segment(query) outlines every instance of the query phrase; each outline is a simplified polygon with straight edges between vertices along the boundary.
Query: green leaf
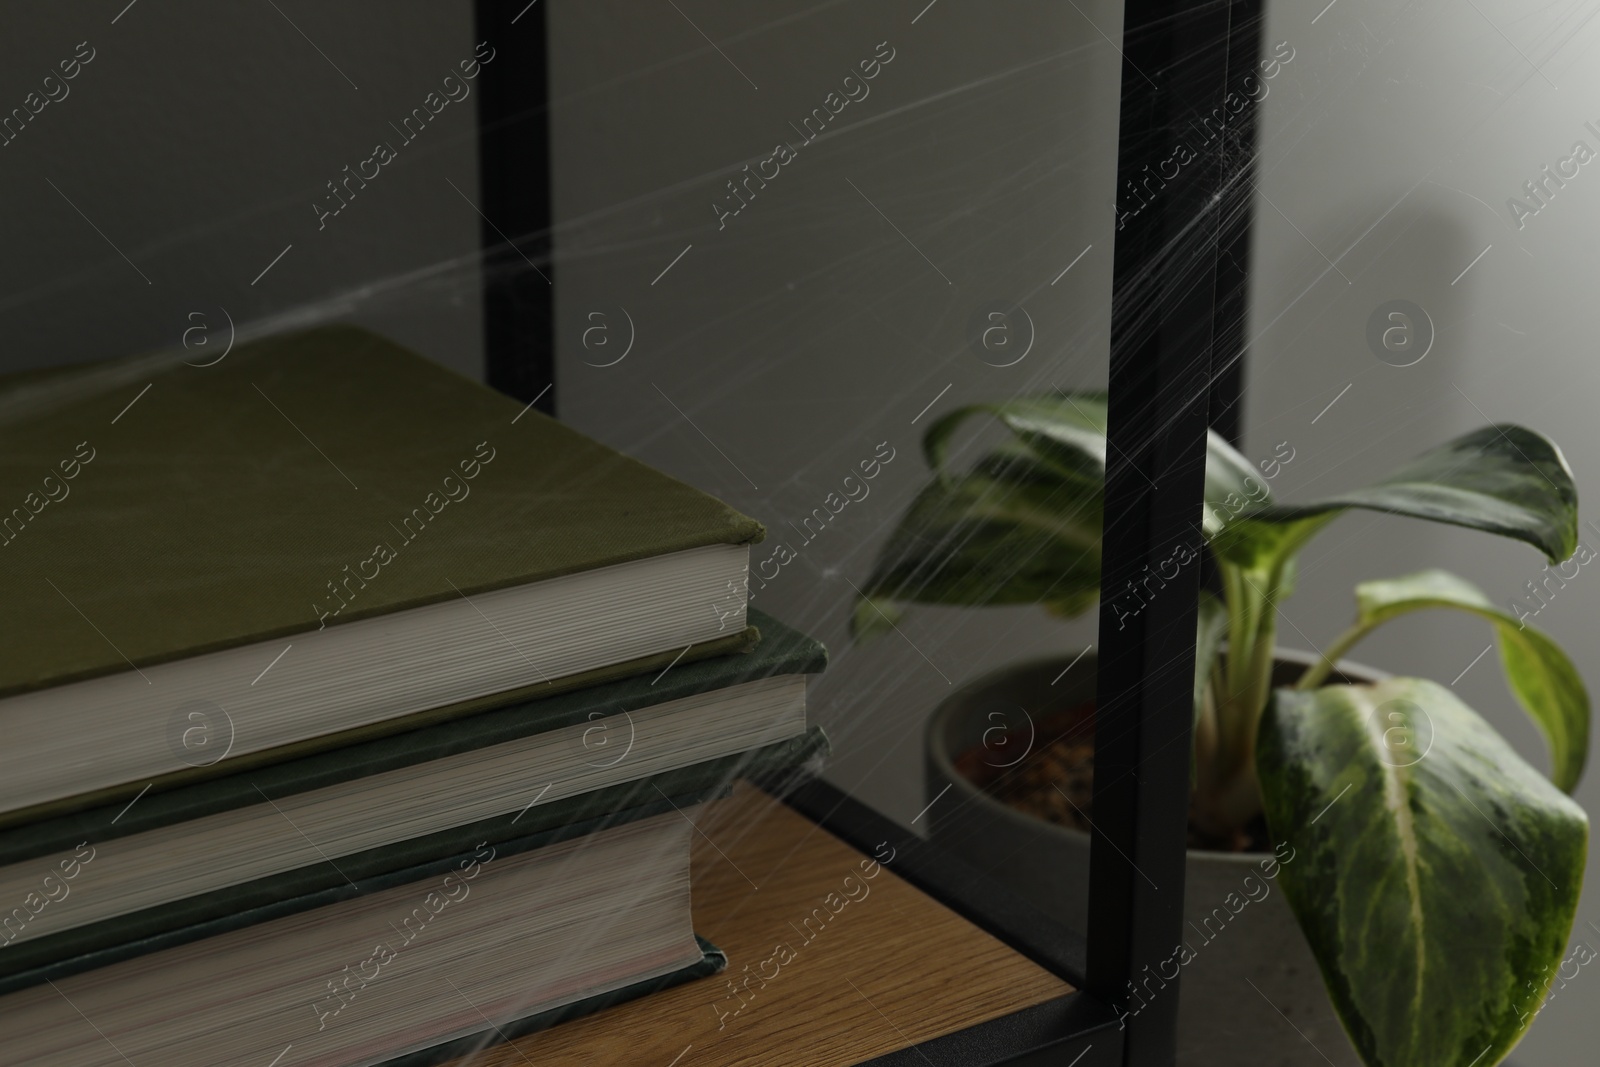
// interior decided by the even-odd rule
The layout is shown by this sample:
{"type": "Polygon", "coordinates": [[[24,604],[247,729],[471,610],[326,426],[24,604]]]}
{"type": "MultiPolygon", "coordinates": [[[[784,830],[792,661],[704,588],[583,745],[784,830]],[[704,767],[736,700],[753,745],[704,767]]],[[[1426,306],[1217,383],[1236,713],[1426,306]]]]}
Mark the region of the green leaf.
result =
{"type": "Polygon", "coordinates": [[[1097,530],[1089,530],[1081,512],[1058,511],[1037,491],[972,475],[948,487],[937,483],[923,490],[888,540],[863,591],[869,596],[894,600],[961,605],[1042,603],[1057,605],[1070,614],[1082,611],[1098,596],[1100,551],[1097,530]]]}
{"type": "Polygon", "coordinates": [[[1093,603],[1099,592],[1101,498],[1066,480],[1051,467],[1028,455],[991,455],[975,472],[955,479],[936,480],[921,491],[880,552],[863,593],[872,598],[957,605],[1043,603],[1062,613],[1075,614],[1093,603]]]}
{"type": "Polygon", "coordinates": [[[1098,584],[1091,587],[1085,587],[1067,595],[1043,604],[1047,612],[1060,618],[1067,619],[1078,617],[1095,605],[1099,598],[1098,584]]]}
{"type": "Polygon", "coordinates": [[[884,600],[875,600],[869,597],[859,597],[856,602],[851,619],[851,635],[853,640],[864,643],[874,639],[894,629],[903,615],[903,608],[898,604],[884,600]]]}
{"type": "MultiPolygon", "coordinates": [[[[878,600],[966,605],[1040,603],[1059,616],[1076,616],[1098,600],[1105,443],[1105,396],[1089,393],[1022,398],[1002,403],[971,405],[947,414],[930,426],[924,437],[924,454],[938,477],[917,496],[880,553],[863,593],[878,600]],[[976,415],[991,415],[1014,435],[980,458],[966,475],[954,476],[945,470],[951,439],[959,428],[976,415]]],[[[873,625],[857,608],[858,625],[873,625]]]]}
{"type": "Polygon", "coordinates": [[[1368,1067],[1431,1067],[1497,1064],[1524,1032],[1563,953],[1579,899],[1587,841],[1586,817],[1580,808],[1516,755],[1480,717],[1436,682],[1400,678],[1369,686],[1332,686],[1309,692],[1279,690],[1263,722],[1257,763],[1272,839],[1293,850],[1282,866],[1281,884],[1320,966],[1330,997],[1355,1047],[1368,1067]]]}
{"type": "Polygon", "coordinates": [[[1512,691],[1546,738],[1552,757],[1552,780],[1570,794],[1583,774],[1589,744],[1590,704],[1584,683],[1572,662],[1551,638],[1495,607],[1479,589],[1462,579],[1443,570],[1428,570],[1399,578],[1361,583],[1357,587],[1358,625],[1368,629],[1404,613],[1427,608],[1459,608],[1486,619],[1495,627],[1506,677],[1512,691]]]}
{"type": "Polygon", "coordinates": [[[1214,431],[1208,431],[1208,451],[1204,487],[1203,532],[1208,539],[1213,538],[1235,517],[1270,500],[1271,494],[1266,482],[1248,460],[1214,431]]]}
{"type": "Polygon", "coordinates": [[[1344,509],[1360,508],[1461,526],[1522,540],[1541,550],[1553,563],[1571,556],[1577,542],[1577,493],[1572,474],[1559,448],[1542,434],[1514,425],[1491,425],[1461,436],[1427,452],[1377,484],[1302,505],[1266,505],[1249,509],[1215,536],[1214,545],[1223,556],[1243,566],[1259,566],[1262,558],[1286,556],[1344,509]]]}
{"type": "MultiPolygon", "coordinates": [[[[1034,461],[1086,495],[1098,498],[1104,491],[1107,407],[1105,394],[1085,392],[1024,397],[1004,402],[969,405],[946,414],[928,428],[924,438],[924,452],[931,469],[948,480],[946,468],[951,442],[957,430],[976,416],[989,415],[1013,432],[1015,438],[977,464],[977,471],[1016,461],[1034,461]]],[[[1254,466],[1215,432],[1209,432],[1203,533],[1211,538],[1231,519],[1271,501],[1268,486],[1254,466]]],[[[1274,529],[1267,534],[1274,541],[1282,535],[1274,529]]]]}
{"type": "Polygon", "coordinates": [[[1106,401],[1103,394],[1091,393],[1057,394],[1019,398],[1004,402],[971,405],[952,411],[932,424],[924,435],[924,453],[931,470],[943,477],[951,440],[956,430],[975,415],[988,414],[1007,426],[1030,456],[1053,470],[1057,476],[1096,494],[1103,490],[1106,446],[1106,401]]]}

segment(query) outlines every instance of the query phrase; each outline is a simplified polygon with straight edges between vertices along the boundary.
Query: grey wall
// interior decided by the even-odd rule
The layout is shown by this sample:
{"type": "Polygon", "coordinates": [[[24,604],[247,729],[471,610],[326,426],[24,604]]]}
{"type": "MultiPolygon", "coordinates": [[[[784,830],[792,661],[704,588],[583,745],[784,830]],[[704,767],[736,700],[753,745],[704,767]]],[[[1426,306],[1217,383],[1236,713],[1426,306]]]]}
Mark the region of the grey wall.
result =
{"type": "Polygon", "coordinates": [[[355,320],[375,327],[466,373],[482,374],[476,267],[479,219],[448,182],[475,196],[475,99],[448,104],[409,145],[391,129],[473,51],[470,4],[463,0],[352,0],[334,5],[288,0],[221,5],[192,0],[98,0],[74,5],[7,5],[0,35],[0,113],[26,107],[29,92],[56,94],[0,151],[0,371],[116,356],[178,345],[189,327],[208,325],[213,346],[226,343],[228,314],[245,334],[323,318],[355,320]],[[325,184],[370,155],[380,139],[396,142],[398,157],[321,229],[312,202],[330,197],[325,184]],[[93,59],[62,85],[59,67],[86,40],[93,59]],[[466,255],[467,263],[433,271],[395,293],[392,279],[466,255]],[[251,282],[291,244],[260,282],[251,282]]]}

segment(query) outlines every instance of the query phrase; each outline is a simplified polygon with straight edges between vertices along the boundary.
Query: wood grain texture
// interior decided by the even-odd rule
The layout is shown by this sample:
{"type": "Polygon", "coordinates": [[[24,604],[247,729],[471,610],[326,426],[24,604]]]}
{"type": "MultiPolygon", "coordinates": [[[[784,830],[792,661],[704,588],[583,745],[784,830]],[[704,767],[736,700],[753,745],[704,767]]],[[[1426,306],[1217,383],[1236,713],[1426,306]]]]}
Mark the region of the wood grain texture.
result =
{"type": "Polygon", "coordinates": [[[635,1065],[657,1067],[844,1067],[1065,994],[1072,988],[897,877],[887,850],[881,867],[767,795],[742,784],[733,796],[698,813],[693,863],[695,929],[729,954],[728,971],[530,1035],[453,1063],[455,1067],[635,1065]]]}

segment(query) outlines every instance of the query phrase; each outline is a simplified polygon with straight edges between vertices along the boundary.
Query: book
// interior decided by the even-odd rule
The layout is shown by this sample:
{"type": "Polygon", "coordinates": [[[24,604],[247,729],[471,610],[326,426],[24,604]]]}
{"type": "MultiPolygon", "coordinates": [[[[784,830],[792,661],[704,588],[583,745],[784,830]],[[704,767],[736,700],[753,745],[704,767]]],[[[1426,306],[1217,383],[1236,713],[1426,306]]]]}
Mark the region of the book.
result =
{"type": "Polygon", "coordinates": [[[72,797],[98,798],[172,774],[187,782],[225,771],[230,761],[288,758],[354,731],[407,730],[429,712],[469,713],[507,693],[535,694],[658,668],[663,661],[715,654],[741,642],[750,543],[764,536],[760,525],[722,503],[365,330],[336,325],[242,345],[211,366],[192,367],[169,355],[20,375],[0,387],[0,628],[11,642],[0,666],[0,728],[7,738],[0,775],[0,812],[72,797]]]}
{"type": "Polygon", "coordinates": [[[431,1062],[556,1018],[720,969],[724,958],[694,936],[689,908],[691,811],[653,815],[567,841],[531,848],[483,846],[441,868],[402,872],[361,886],[346,899],[36,985],[0,997],[0,1045],[9,1061],[45,1067],[124,1067],[128,1062],[200,1067],[223,1063],[275,1063],[292,1048],[295,1067],[352,1067],[400,1060],[409,1065],[431,1062]]]}
{"type": "Polygon", "coordinates": [[[696,792],[739,775],[760,775],[819,758],[827,744],[819,729],[806,730],[805,675],[823,669],[827,654],[818,642],[754,611],[764,637],[756,651],[677,667],[658,676],[622,681],[478,715],[140,798],[132,806],[92,808],[0,832],[0,990],[11,976],[51,960],[82,955],[105,944],[152,937],[403,867],[481,839],[493,842],[569,825],[671,795],[696,792]]]}
{"type": "Polygon", "coordinates": [[[664,809],[676,810],[714,797],[737,777],[772,778],[818,768],[828,749],[826,736],[816,727],[790,740],[529,809],[477,820],[442,831],[229,884],[191,863],[174,873],[173,857],[140,850],[146,865],[128,875],[109,877],[92,898],[80,892],[87,872],[108,869],[97,849],[75,853],[67,866],[33,867],[28,894],[4,916],[7,941],[0,945],[0,993],[119,959],[123,959],[353,896],[361,883],[477,845],[522,842],[524,847],[580,836],[664,809]],[[92,901],[89,907],[65,907],[80,898],[92,901]],[[50,892],[51,878],[64,893],[50,892]],[[163,874],[174,874],[171,883],[159,880],[163,874]]]}

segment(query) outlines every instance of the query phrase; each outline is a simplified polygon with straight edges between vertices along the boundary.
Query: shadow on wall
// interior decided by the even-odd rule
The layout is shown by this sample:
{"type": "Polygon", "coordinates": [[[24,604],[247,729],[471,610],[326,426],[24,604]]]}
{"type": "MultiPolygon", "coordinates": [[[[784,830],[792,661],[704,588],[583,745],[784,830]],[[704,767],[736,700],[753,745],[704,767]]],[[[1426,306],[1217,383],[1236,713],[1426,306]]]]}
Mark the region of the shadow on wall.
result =
{"type": "MultiPolygon", "coordinates": [[[[1451,189],[1425,183],[1408,192],[1396,186],[1393,200],[1367,195],[1331,205],[1280,194],[1257,204],[1259,275],[1252,313],[1258,336],[1249,356],[1248,456],[1264,457],[1281,441],[1294,448],[1296,457],[1271,488],[1285,502],[1324,496],[1382,479],[1426,449],[1490,420],[1495,412],[1488,398],[1472,398],[1487,414],[1478,414],[1463,397],[1466,354],[1483,346],[1486,328],[1477,305],[1487,273],[1468,268],[1488,242],[1483,218],[1491,209],[1451,189]],[[1355,230],[1344,222],[1349,219],[1379,220],[1355,230]]],[[[1351,512],[1308,548],[1300,562],[1299,587],[1280,641],[1298,647],[1327,640],[1350,620],[1355,583],[1440,565],[1438,529],[1369,512],[1351,512]]],[[[1373,643],[1355,653],[1377,667],[1415,672],[1438,662],[1453,663],[1459,634],[1444,626],[1419,626],[1403,647],[1373,643]]]]}
{"type": "Polygon", "coordinates": [[[1266,284],[1258,285],[1253,312],[1257,333],[1250,351],[1251,455],[1287,438],[1313,462],[1300,464],[1284,479],[1290,499],[1300,487],[1322,492],[1371,481],[1465,427],[1453,379],[1462,373],[1459,357],[1476,330],[1471,262],[1482,250],[1472,233],[1483,229],[1463,214],[1463,205],[1489,211],[1452,191],[1425,184],[1411,191],[1402,202],[1371,202],[1324,207],[1292,222],[1297,210],[1258,204],[1257,261],[1266,284]],[[1352,233],[1332,220],[1379,218],[1366,232],[1352,233]]]}

